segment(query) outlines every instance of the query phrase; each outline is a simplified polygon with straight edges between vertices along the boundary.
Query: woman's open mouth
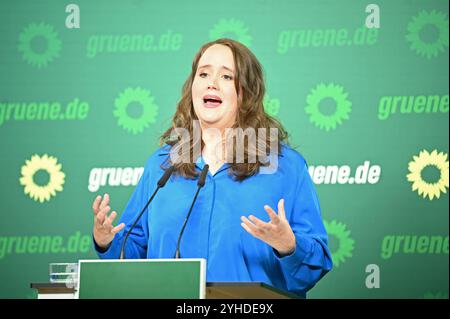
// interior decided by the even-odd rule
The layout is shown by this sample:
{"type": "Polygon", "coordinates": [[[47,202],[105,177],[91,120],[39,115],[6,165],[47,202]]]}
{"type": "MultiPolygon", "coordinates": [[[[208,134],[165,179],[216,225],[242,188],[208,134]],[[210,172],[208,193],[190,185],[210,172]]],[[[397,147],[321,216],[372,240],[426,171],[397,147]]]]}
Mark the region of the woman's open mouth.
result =
{"type": "Polygon", "coordinates": [[[222,101],[220,97],[213,95],[205,95],[203,98],[204,106],[207,108],[215,108],[221,105],[222,101]]]}

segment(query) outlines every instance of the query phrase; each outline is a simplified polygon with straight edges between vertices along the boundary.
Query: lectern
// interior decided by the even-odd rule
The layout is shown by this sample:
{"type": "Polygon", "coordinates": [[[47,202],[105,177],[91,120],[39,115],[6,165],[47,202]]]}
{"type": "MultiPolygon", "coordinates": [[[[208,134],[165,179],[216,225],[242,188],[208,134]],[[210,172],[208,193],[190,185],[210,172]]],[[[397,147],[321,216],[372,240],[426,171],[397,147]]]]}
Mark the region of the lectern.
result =
{"type": "Polygon", "coordinates": [[[37,289],[39,299],[59,298],[88,299],[203,299],[238,299],[242,298],[255,299],[261,299],[298,298],[298,296],[278,289],[264,283],[256,282],[214,282],[206,283],[206,259],[131,259],[127,260],[79,260],[77,280],[75,285],[60,283],[32,283],[31,288],[37,289]]]}

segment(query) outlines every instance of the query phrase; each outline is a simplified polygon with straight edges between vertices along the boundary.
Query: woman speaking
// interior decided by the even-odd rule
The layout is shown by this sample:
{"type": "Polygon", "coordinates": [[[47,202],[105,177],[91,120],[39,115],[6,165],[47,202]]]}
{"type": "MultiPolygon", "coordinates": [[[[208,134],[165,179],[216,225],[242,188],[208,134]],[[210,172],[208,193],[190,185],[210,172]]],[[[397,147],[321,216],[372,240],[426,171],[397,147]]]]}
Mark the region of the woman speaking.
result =
{"type": "Polygon", "coordinates": [[[241,43],[228,39],[220,39],[203,45],[195,56],[192,65],[192,70],[183,87],[182,94],[172,121],[172,126],[161,137],[161,147],[150,156],[145,165],[144,172],[127,205],[118,226],[112,224],[118,213],[111,211],[108,195],[98,196],[93,202],[94,220],[94,246],[100,258],[118,259],[125,239],[124,252],[127,258],[205,258],[207,262],[207,282],[263,282],[303,297],[332,267],[331,255],[327,246],[328,239],[321,217],[320,206],[304,157],[287,145],[287,134],[280,123],[266,113],[263,104],[265,89],[262,67],[252,52],[241,43]],[[139,213],[146,205],[163,173],[170,169],[173,173],[129,232],[139,213]],[[203,170],[204,184],[191,208],[194,195],[198,189],[198,179],[203,170]]]}

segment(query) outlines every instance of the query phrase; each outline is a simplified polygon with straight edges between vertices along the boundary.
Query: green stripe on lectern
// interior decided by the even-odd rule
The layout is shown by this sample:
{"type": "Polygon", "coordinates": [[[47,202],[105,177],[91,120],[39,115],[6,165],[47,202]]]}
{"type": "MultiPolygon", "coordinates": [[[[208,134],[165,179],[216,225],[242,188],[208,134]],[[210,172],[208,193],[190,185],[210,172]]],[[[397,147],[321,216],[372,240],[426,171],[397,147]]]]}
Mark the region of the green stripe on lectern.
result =
{"type": "Polygon", "coordinates": [[[201,261],[127,261],[112,261],[108,262],[84,262],[80,263],[80,274],[79,299],[100,298],[189,298],[196,299],[200,298],[201,261]]]}

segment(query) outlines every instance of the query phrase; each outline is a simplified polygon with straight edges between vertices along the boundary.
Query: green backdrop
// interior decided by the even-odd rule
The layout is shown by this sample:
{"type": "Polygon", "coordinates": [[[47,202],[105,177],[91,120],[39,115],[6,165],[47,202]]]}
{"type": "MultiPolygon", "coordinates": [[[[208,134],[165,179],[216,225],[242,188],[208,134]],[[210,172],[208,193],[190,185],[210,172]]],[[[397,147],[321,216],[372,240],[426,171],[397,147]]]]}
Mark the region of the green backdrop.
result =
{"type": "Polygon", "coordinates": [[[169,125],[195,53],[202,44],[219,37],[230,37],[248,45],[264,66],[267,84],[266,110],[284,124],[291,136],[291,144],[306,158],[319,196],[335,267],[308,295],[312,298],[448,298],[448,106],[448,1],[376,1],[376,9],[367,8],[369,1],[295,1],[263,0],[241,1],[135,1],[76,1],[80,19],[77,27],[76,12],[64,1],[2,1],[0,5],[0,145],[1,152],[0,251],[0,298],[25,298],[33,296],[29,283],[48,281],[48,264],[52,262],[74,262],[79,259],[96,258],[91,246],[92,202],[97,194],[110,193],[112,209],[122,212],[133,190],[146,159],[158,146],[158,137],[169,125]]]}

